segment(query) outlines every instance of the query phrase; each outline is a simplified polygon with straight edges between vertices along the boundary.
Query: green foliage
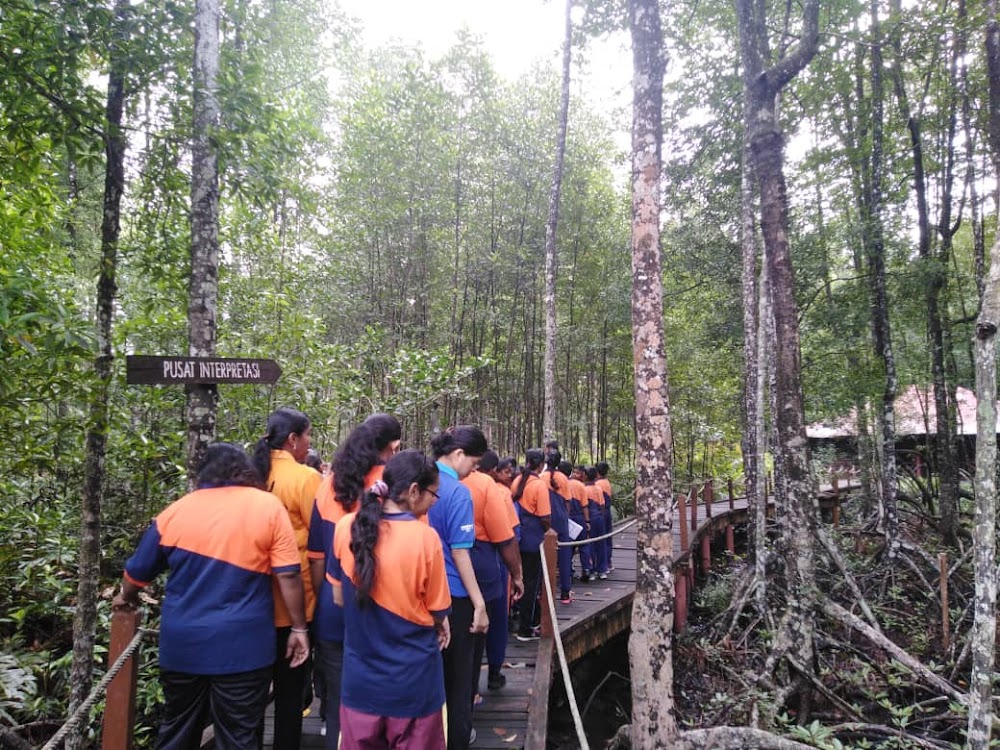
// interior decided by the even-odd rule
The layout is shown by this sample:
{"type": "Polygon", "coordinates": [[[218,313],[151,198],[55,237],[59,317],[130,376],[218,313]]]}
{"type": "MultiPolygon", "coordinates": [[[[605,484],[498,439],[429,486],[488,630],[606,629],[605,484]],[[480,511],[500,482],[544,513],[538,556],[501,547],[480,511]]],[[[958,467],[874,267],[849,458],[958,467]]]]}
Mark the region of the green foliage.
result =
{"type": "Polygon", "coordinates": [[[20,665],[17,658],[13,654],[0,653],[0,719],[11,724],[18,723],[9,711],[19,712],[24,709],[26,703],[34,697],[37,687],[34,676],[20,665]]]}

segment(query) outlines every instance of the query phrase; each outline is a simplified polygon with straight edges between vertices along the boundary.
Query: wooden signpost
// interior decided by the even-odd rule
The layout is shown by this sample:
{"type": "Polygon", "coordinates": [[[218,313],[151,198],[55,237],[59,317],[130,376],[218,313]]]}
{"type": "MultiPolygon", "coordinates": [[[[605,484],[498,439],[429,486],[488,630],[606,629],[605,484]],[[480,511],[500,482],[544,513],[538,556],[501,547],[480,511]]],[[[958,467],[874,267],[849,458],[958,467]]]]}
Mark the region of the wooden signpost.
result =
{"type": "Polygon", "coordinates": [[[145,385],[241,383],[273,384],[279,379],[282,370],[274,360],[266,359],[191,357],[176,356],[126,356],[127,383],[131,385],[145,385]]]}

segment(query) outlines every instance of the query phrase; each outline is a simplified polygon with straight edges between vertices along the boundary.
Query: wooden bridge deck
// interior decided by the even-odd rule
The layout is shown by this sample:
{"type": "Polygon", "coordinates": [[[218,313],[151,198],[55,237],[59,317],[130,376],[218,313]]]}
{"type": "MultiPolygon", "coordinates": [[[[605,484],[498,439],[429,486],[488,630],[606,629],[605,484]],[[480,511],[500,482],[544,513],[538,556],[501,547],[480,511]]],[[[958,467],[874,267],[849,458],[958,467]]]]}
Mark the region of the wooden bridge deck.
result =
{"type": "MultiPolygon", "coordinates": [[[[482,702],[474,709],[473,722],[478,737],[472,748],[544,750],[549,688],[552,680],[560,680],[551,639],[521,643],[513,635],[509,635],[505,672],[508,681],[502,690],[486,691],[486,666],[482,667],[480,686],[483,691],[482,702]]],[[[636,530],[633,526],[614,536],[613,569],[607,579],[588,582],[574,581],[574,601],[567,606],[556,601],[556,618],[569,663],[573,662],[629,627],[636,579],[636,530]]],[[[706,533],[715,534],[730,522],[741,523],[746,521],[747,505],[745,498],[734,498],[732,511],[727,497],[717,497],[714,502],[710,519],[703,502],[697,503],[696,532],[687,534],[688,550],[682,549],[679,512],[675,509],[673,532],[674,560],[678,563],[696,549],[696,542],[706,533]]],[[[303,725],[302,748],[323,748],[325,739],[321,735],[317,701],[303,725]]],[[[266,747],[271,745],[270,709],[264,738],[266,747]]],[[[683,521],[691,528],[690,505],[683,521]]]]}

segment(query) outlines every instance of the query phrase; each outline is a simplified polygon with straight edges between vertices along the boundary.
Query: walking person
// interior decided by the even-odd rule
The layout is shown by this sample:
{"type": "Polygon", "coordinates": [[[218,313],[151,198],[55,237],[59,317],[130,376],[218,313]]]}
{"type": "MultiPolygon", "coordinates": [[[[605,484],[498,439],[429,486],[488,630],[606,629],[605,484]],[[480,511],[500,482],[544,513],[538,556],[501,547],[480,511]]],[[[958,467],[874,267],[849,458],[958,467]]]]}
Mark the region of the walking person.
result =
{"type": "MultiPolygon", "coordinates": [[[[548,484],[550,493],[551,517],[552,528],[558,533],[558,542],[564,543],[571,541],[569,534],[569,506],[570,494],[568,477],[559,470],[561,456],[555,443],[551,442],[547,444],[545,459],[546,468],[539,477],[548,484]]],[[[557,550],[557,563],[560,592],[559,600],[563,604],[572,604],[572,570],[573,548],[568,546],[560,546],[557,550]]]]}
{"type": "Polygon", "coordinates": [[[482,458],[478,469],[461,480],[472,496],[476,539],[470,553],[478,584],[486,602],[489,627],[486,636],[476,638],[473,659],[473,695],[477,694],[483,654],[488,651],[488,688],[494,690],[502,688],[507,681],[501,671],[507,638],[508,583],[510,579],[514,600],[518,600],[524,592],[520,553],[515,535],[510,510],[509,491],[499,485],[488,473],[500,462],[495,452],[487,451],[482,458]]]}
{"type": "Polygon", "coordinates": [[[116,608],[135,608],[139,592],[165,570],[169,570],[162,607],[159,646],[160,681],[166,701],[155,747],[167,750],[184,750],[199,746],[204,727],[211,721],[215,729],[215,745],[222,750],[247,750],[258,746],[273,666],[277,656],[296,669],[306,660],[309,650],[299,556],[291,523],[279,499],[261,489],[262,480],[242,448],[224,442],[210,445],[198,474],[197,489],[171,504],[156,517],[125,566],[122,589],[112,604],[116,608]],[[277,652],[274,633],[272,579],[291,624],[283,652],[277,652]]]}
{"type": "Polygon", "coordinates": [[[443,662],[439,651],[449,645],[450,633],[448,617],[451,602],[441,541],[435,531],[420,520],[437,501],[440,475],[435,464],[417,450],[407,450],[394,455],[385,466],[383,478],[366,493],[358,511],[345,516],[336,526],[327,573],[337,605],[344,607],[344,666],[341,687],[340,719],[343,750],[369,750],[376,747],[398,750],[445,750],[442,708],[445,702],[443,662]]]}
{"type": "Polygon", "coordinates": [[[318,596],[313,621],[317,668],[324,687],[321,709],[327,750],[337,750],[340,731],[340,701],[344,646],[344,610],[334,602],[332,587],[325,574],[332,551],[335,526],[346,515],[357,510],[366,491],[383,478],[384,464],[400,450],[401,426],[396,418],[388,414],[375,414],[353,429],[334,455],[332,472],[323,478],[314,506],[307,545],[312,584],[318,596]]]}
{"type": "MultiPolygon", "coordinates": [[[[268,490],[278,497],[285,508],[293,529],[299,554],[304,586],[306,620],[312,622],[316,599],[309,573],[307,542],[313,507],[321,478],[318,472],[304,464],[311,444],[311,422],[303,412],[289,408],[278,408],[268,419],[265,435],[258,441],[253,456],[253,461],[268,490]]],[[[280,657],[274,664],[273,682],[274,704],[274,750],[298,750],[300,746],[303,711],[311,702],[311,658],[297,666],[280,657]]],[[[277,651],[281,655],[291,634],[292,620],[282,601],[275,591],[274,614],[277,651]]]]}
{"type": "Polygon", "coordinates": [[[538,638],[537,624],[540,618],[538,601],[541,566],[541,554],[539,549],[545,533],[551,526],[551,501],[548,485],[539,478],[539,473],[544,464],[544,453],[537,449],[529,449],[526,453],[524,466],[520,474],[512,482],[512,499],[519,508],[521,523],[520,547],[524,582],[524,595],[520,603],[517,636],[518,640],[526,641],[538,638]]]}
{"type": "MultiPolygon", "coordinates": [[[[597,477],[596,484],[601,490],[604,497],[605,525],[607,533],[611,532],[613,523],[612,510],[612,496],[613,492],[611,483],[608,477],[610,466],[605,462],[598,462],[595,467],[597,472],[597,477]]],[[[605,551],[607,567],[607,573],[614,570],[612,559],[613,543],[613,537],[608,537],[605,541],[605,551]]]]}
{"type": "Polygon", "coordinates": [[[439,500],[428,513],[428,521],[441,537],[452,601],[451,628],[451,643],[443,652],[445,689],[447,702],[447,750],[465,750],[476,737],[471,724],[474,690],[472,677],[476,636],[486,633],[489,623],[485,601],[478,583],[470,554],[475,542],[475,529],[473,505],[470,492],[460,481],[475,470],[480,458],[487,451],[487,440],[479,428],[472,426],[455,426],[437,434],[430,443],[440,474],[439,500]]]}
{"type": "Polygon", "coordinates": [[[595,540],[591,545],[593,575],[600,579],[607,579],[608,572],[605,540],[601,539],[607,532],[604,494],[596,482],[598,475],[596,468],[589,466],[586,470],[587,481],[585,485],[588,492],[591,507],[590,518],[590,535],[595,540]]]}

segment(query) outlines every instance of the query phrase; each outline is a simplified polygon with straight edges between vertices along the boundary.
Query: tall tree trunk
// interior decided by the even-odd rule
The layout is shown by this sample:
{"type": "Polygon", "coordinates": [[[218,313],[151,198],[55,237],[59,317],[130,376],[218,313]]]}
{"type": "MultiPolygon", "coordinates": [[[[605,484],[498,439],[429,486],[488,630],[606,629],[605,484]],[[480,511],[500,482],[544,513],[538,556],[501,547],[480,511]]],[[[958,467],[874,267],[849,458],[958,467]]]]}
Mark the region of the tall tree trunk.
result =
{"type": "MultiPolygon", "coordinates": [[[[217,81],[219,66],[219,0],[195,0],[194,109],[194,128],[192,150],[191,223],[191,270],[188,314],[189,336],[189,355],[194,356],[214,356],[216,351],[219,241],[218,223],[219,182],[217,153],[213,138],[221,116],[217,96],[217,81]]],[[[188,481],[192,487],[205,449],[215,436],[218,398],[216,385],[189,385],[187,392],[188,446],[188,481]]]]}
{"type": "Polygon", "coordinates": [[[665,58],[657,0],[629,0],[629,18],[633,52],[632,203],[632,325],[635,386],[637,480],[635,506],[639,523],[637,534],[637,580],[629,648],[632,674],[633,708],[631,737],[633,748],[668,748],[677,736],[673,694],[672,635],[674,592],[672,569],[672,525],[673,519],[671,435],[665,350],[659,226],[662,125],[662,88],[665,58]]]}
{"type": "MultiPolygon", "coordinates": [[[[996,336],[1000,320],[1000,233],[996,234],[991,250],[989,268],[976,329],[976,390],[978,399],[975,491],[974,560],[975,590],[972,634],[972,661],[967,742],[972,750],[984,750],[990,746],[993,711],[992,706],[993,694],[992,683],[995,659],[997,578],[995,557],[997,446],[996,438],[997,426],[996,402],[997,384],[996,360],[997,356],[996,336]]],[[[989,87],[989,141],[995,176],[1000,174],[1000,22],[996,0],[987,0],[988,20],[986,41],[989,87]]]]}
{"type": "Polygon", "coordinates": [[[870,93],[871,107],[869,120],[871,149],[867,159],[867,171],[862,198],[862,231],[869,269],[872,329],[874,352],[883,369],[884,383],[881,408],[877,422],[880,429],[880,484],[879,501],[880,519],[887,546],[887,558],[891,561],[897,556],[900,544],[897,499],[897,478],[895,454],[896,439],[894,410],[897,388],[897,379],[892,343],[887,290],[882,216],[884,160],[883,153],[884,90],[882,74],[884,70],[878,0],[872,0],[870,6],[871,36],[870,93]]]}
{"type": "Polygon", "coordinates": [[[814,485],[809,468],[802,388],[797,307],[794,295],[794,277],[788,237],[788,204],[783,169],[783,138],[776,114],[777,95],[814,57],[818,44],[818,0],[807,0],[803,5],[803,27],[797,46],[787,56],[769,66],[767,27],[763,6],[753,0],[736,0],[747,111],[750,116],[747,135],[760,195],[763,239],[766,251],[775,335],[773,342],[776,407],[774,412],[777,440],[775,448],[782,471],[785,491],[784,524],[788,599],[771,666],[785,653],[792,651],[798,664],[806,666],[813,663],[815,584],[813,533],[817,512],[814,485]]]}
{"type": "MultiPolygon", "coordinates": [[[[955,526],[958,491],[958,467],[955,458],[954,435],[955,428],[954,403],[947,380],[945,365],[945,334],[940,302],[940,297],[946,281],[945,268],[933,262],[931,230],[928,203],[921,120],[919,113],[912,110],[902,71],[903,51],[898,31],[891,35],[893,58],[891,71],[894,89],[902,117],[906,121],[910,140],[918,231],[918,256],[928,265],[929,277],[925,287],[925,299],[935,405],[936,455],[936,470],[939,476],[940,530],[947,543],[955,544],[955,526]]],[[[898,18],[902,12],[900,0],[892,0],[892,14],[898,18]]]]}
{"type": "Polygon", "coordinates": [[[556,244],[562,176],[568,123],[572,41],[572,0],[566,0],[565,13],[565,33],[562,66],[562,82],[553,174],[549,197],[549,204],[545,240],[545,339],[544,362],[544,412],[543,435],[545,440],[555,439],[556,433],[556,348],[557,332],[556,299],[557,248],[556,244]]]}
{"type": "Polygon", "coordinates": [[[760,311],[766,284],[762,266],[759,293],[757,279],[758,259],[755,214],[755,193],[748,144],[744,144],[742,157],[740,238],[742,259],[741,285],[743,310],[744,350],[743,385],[744,415],[742,447],[747,506],[752,509],[752,552],[755,563],[756,602],[761,613],[766,608],[766,515],[767,503],[763,486],[764,466],[763,460],[764,424],[763,393],[761,371],[761,343],[766,341],[766,330],[760,326],[760,311]]]}
{"type": "MultiPolygon", "coordinates": [[[[101,256],[97,288],[96,317],[97,354],[94,365],[96,384],[92,397],[86,441],[85,478],[83,490],[78,565],[78,585],[73,627],[73,657],[70,679],[70,711],[75,710],[86,698],[92,688],[101,551],[101,512],[109,415],[109,390],[112,378],[114,301],[117,290],[117,254],[120,231],[121,199],[124,188],[124,161],[127,142],[122,127],[126,88],[128,17],[131,7],[128,0],[116,0],[114,8],[112,42],[109,51],[109,73],[105,115],[105,144],[106,160],[101,233],[101,256]]],[[[67,747],[80,748],[85,741],[86,723],[82,723],[67,739],[67,747]]]]}

